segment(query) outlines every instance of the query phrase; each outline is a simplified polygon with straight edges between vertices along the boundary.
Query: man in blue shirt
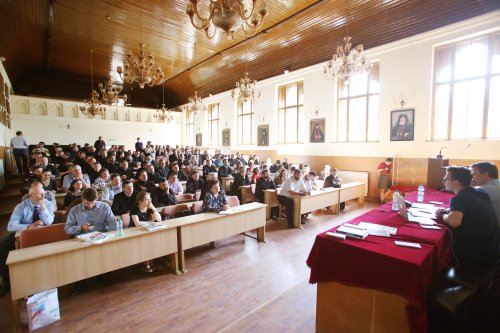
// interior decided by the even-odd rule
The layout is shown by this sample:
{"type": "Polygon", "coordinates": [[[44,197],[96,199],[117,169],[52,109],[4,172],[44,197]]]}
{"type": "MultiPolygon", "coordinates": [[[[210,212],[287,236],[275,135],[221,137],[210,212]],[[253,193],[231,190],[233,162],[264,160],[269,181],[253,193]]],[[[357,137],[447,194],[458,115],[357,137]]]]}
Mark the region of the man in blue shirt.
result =
{"type": "Polygon", "coordinates": [[[105,232],[109,231],[116,230],[116,222],[110,206],[106,202],[97,201],[97,191],[93,188],[86,188],[82,194],[82,203],[72,208],[69,213],[65,228],[65,232],[69,235],[77,235],[88,232],[95,231],[105,232]]]}
{"type": "Polygon", "coordinates": [[[10,144],[11,148],[13,148],[13,151],[16,162],[17,169],[19,174],[28,173],[27,152],[28,145],[21,131],[16,131],[16,137],[12,138],[10,144]]]}
{"type": "MultiPolygon", "coordinates": [[[[82,203],[75,206],[70,210],[65,227],[65,232],[69,235],[78,235],[84,233],[95,231],[104,232],[116,230],[116,222],[110,206],[106,202],[97,201],[97,191],[93,188],[86,188],[82,194],[82,203]]],[[[86,286],[85,280],[78,281],[70,292],[68,296],[72,297],[80,293],[86,286]]],[[[108,274],[103,274],[96,277],[98,280],[105,284],[112,284],[108,274]]]]}
{"type": "Polygon", "coordinates": [[[29,191],[28,197],[15,207],[8,224],[7,228],[10,233],[0,242],[0,270],[2,277],[2,284],[0,287],[0,297],[10,291],[10,287],[8,269],[5,263],[7,259],[9,252],[15,248],[15,232],[52,224],[54,220],[54,205],[49,201],[45,199],[45,192],[42,186],[34,186],[29,191]]]}

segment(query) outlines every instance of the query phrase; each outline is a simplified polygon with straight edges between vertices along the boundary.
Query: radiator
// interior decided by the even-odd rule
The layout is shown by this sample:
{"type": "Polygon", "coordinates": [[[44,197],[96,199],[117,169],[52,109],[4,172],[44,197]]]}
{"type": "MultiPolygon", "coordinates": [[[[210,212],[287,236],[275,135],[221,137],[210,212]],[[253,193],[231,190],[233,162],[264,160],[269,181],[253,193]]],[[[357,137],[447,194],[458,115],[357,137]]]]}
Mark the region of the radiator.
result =
{"type": "Polygon", "coordinates": [[[355,171],[339,170],[338,175],[338,176],[341,180],[342,183],[361,182],[365,184],[365,196],[369,195],[368,194],[368,178],[369,172],[365,171],[355,171]]]}

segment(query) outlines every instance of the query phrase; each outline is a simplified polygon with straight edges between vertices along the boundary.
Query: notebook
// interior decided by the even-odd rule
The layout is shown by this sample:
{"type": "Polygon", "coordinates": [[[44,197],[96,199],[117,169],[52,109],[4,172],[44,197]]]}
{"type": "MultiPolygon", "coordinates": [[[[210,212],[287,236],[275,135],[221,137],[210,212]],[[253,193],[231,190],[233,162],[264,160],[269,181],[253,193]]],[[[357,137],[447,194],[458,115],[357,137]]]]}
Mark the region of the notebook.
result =
{"type": "Polygon", "coordinates": [[[418,223],[424,225],[432,225],[437,223],[431,219],[428,217],[416,216],[409,214],[408,210],[406,206],[404,198],[398,194],[394,194],[395,199],[396,197],[398,208],[398,212],[401,217],[406,221],[418,223]]]}

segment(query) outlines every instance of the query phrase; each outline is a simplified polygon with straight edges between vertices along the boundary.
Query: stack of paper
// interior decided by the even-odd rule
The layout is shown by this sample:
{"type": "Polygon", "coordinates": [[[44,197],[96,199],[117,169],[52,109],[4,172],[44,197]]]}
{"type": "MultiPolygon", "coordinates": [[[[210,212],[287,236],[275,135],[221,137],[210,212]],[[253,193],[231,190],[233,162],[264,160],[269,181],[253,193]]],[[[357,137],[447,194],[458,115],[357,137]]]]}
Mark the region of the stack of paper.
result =
{"type": "Polygon", "coordinates": [[[85,233],[87,234],[82,234],[76,237],[78,238],[89,244],[100,244],[116,235],[108,233],[103,233],[96,231],[95,232],[85,233]]]}
{"type": "Polygon", "coordinates": [[[141,224],[140,225],[149,231],[153,231],[167,227],[166,226],[166,225],[160,222],[141,222],[141,224]]]}
{"type": "Polygon", "coordinates": [[[365,222],[361,222],[357,225],[367,230],[367,232],[371,235],[379,236],[390,237],[390,235],[395,235],[397,232],[397,228],[365,222]]]}

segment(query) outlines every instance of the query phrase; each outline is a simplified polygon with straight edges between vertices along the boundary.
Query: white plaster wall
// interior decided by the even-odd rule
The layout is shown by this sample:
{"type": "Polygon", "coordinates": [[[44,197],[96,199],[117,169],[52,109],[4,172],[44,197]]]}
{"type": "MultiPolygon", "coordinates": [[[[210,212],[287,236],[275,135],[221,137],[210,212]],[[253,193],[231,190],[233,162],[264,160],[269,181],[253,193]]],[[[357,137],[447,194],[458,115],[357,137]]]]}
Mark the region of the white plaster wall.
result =
{"type": "MultiPolygon", "coordinates": [[[[262,93],[255,106],[254,127],[254,136],[256,139],[257,125],[270,124],[270,147],[242,146],[236,145],[236,112],[229,91],[203,99],[205,103],[219,102],[221,113],[220,131],[225,128],[231,128],[231,150],[264,149],[272,149],[283,155],[385,156],[421,158],[436,155],[442,146],[461,148],[471,144],[470,149],[444,149],[445,156],[452,158],[473,159],[500,159],[500,140],[472,140],[430,141],[430,120],[432,105],[432,76],[434,47],[474,35],[500,30],[500,10],[489,14],[366,51],[368,58],[380,63],[380,82],[381,86],[379,112],[378,142],[365,143],[335,143],[336,133],[336,118],[335,87],[331,81],[326,80],[322,72],[323,63],[266,80],[258,83],[257,89],[262,93]],[[291,145],[277,144],[277,86],[299,80],[304,80],[304,118],[305,143],[291,145]],[[390,111],[401,108],[400,103],[402,98],[406,101],[405,108],[415,108],[415,140],[411,142],[391,142],[389,137],[390,129],[390,111]],[[326,135],[324,144],[308,144],[309,119],[326,117],[326,135]],[[318,110],[318,117],[313,113],[318,110]]],[[[208,133],[206,114],[198,114],[195,118],[195,133],[202,132],[204,139],[208,133]]],[[[353,36],[354,43],[362,43],[362,41],[353,36]]]]}
{"type": "Polygon", "coordinates": [[[149,109],[125,107],[109,107],[104,118],[88,118],[82,115],[77,108],[83,103],[78,103],[51,99],[17,96],[12,95],[10,100],[13,112],[12,119],[12,125],[13,131],[21,130],[30,144],[42,141],[48,144],[56,142],[62,144],[75,143],[82,144],[87,142],[92,144],[101,135],[108,145],[117,144],[123,144],[132,149],[138,136],[144,142],[151,141],[155,144],[180,144],[181,132],[181,113],[174,112],[174,121],[169,124],[156,122],[153,116],[156,111],[155,109],[149,109]]]}

